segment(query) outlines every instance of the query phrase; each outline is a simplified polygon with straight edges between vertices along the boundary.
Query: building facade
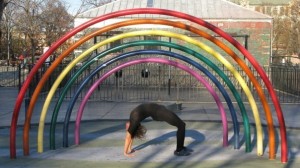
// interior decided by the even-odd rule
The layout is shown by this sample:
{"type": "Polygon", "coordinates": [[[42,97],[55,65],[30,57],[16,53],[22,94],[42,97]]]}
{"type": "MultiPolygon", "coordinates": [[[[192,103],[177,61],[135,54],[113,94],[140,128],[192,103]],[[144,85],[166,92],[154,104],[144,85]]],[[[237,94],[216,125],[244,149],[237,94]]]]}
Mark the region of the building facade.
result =
{"type": "MultiPolygon", "coordinates": [[[[75,20],[75,27],[95,17],[116,11],[132,8],[160,8],[178,11],[192,15],[200,18],[211,23],[229,33],[247,48],[255,57],[262,66],[269,64],[269,60],[271,53],[272,17],[243,7],[231,2],[224,0],[191,0],[187,1],[183,0],[142,0],[138,1],[130,0],[117,0],[102,6],[89,10],[78,15],[78,16],[75,20]]],[[[107,25],[113,23],[130,19],[149,18],[165,19],[183,22],[186,24],[196,26],[193,24],[176,18],[172,18],[159,15],[133,15],[135,16],[118,17],[92,27],[95,28],[107,25]]],[[[179,31],[174,29],[158,26],[148,26],[147,25],[140,27],[130,27],[136,29],[150,28],[165,29],[172,31],[179,31]]],[[[214,45],[213,48],[225,55],[227,55],[218,49],[214,45]]],[[[118,32],[131,31],[128,29],[115,31],[118,32]]],[[[202,38],[192,34],[188,35],[197,38],[202,38]]],[[[79,54],[84,48],[75,51],[79,54]]],[[[81,34],[84,35],[85,31],[81,34]]]]}

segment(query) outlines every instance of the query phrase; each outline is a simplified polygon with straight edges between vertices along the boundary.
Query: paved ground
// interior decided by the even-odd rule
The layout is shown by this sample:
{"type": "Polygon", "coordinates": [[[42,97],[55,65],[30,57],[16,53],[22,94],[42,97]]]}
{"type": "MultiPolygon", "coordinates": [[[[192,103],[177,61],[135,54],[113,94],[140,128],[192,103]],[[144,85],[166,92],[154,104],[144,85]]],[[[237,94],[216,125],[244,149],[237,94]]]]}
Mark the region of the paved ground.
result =
{"type": "MultiPolygon", "coordinates": [[[[24,167],[70,167],[74,168],[79,167],[267,167],[299,167],[300,163],[300,125],[299,121],[300,117],[299,105],[282,105],[286,122],[289,151],[289,162],[284,164],[280,163],[280,145],[277,149],[277,156],[276,160],[268,160],[268,147],[265,147],[264,154],[262,157],[257,156],[255,145],[250,153],[245,153],[244,143],[241,135],[241,145],[240,149],[233,149],[232,140],[228,147],[222,147],[222,127],[220,121],[220,116],[218,111],[214,104],[194,104],[190,103],[182,104],[183,109],[175,111],[182,119],[186,120],[187,126],[185,145],[194,149],[192,155],[185,157],[176,157],[172,154],[176,144],[175,131],[173,127],[163,122],[146,122],[144,123],[148,130],[146,139],[134,141],[134,147],[139,150],[134,158],[125,158],[122,153],[124,141],[124,124],[128,116],[131,109],[135,107],[138,103],[117,103],[107,102],[103,103],[93,102],[88,103],[84,113],[83,120],[81,127],[81,144],[78,146],[74,146],[73,135],[74,124],[70,125],[70,131],[71,135],[69,137],[70,147],[66,148],[62,148],[62,124],[58,124],[56,134],[56,150],[49,150],[48,123],[45,128],[44,144],[45,148],[44,153],[37,153],[36,148],[36,141],[39,116],[39,112],[43,102],[38,103],[32,118],[32,126],[30,132],[30,156],[22,156],[22,125],[24,122],[24,105],[22,108],[19,121],[19,126],[17,130],[17,159],[9,160],[9,129],[11,117],[15,99],[17,93],[9,88],[4,89],[0,88],[0,167],[7,167],[11,168],[24,167]]],[[[233,134],[231,122],[230,125],[229,138],[231,139],[233,134]]],[[[63,121],[64,116],[62,111],[58,118],[60,122],[63,121]]],[[[160,102],[172,108],[174,108],[171,103],[160,102]]],[[[51,114],[46,117],[46,122],[51,121],[51,114]]],[[[65,111],[67,103],[66,101],[61,110],[65,111]]],[[[255,136],[252,137],[253,144],[255,144],[255,136]]],[[[262,114],[262,123],[266,123],[262,114]]],[[[229,121],[231,121],[229,113],[227,117],[229,121]]],[[[254,135],[254,127],[252,127],[252,134],[254,135]]],[[[72,121],[76,117],[72,114],[72,121]]],[[[241,122],[241,115],[237,117],[241,122]]],[[[243,128],[241,124],[241,132],[243,132],[243,128]]],[[[278,125],[275,118],[275,125],[278,125]]],[[[253,122],[252,118],[249,119],[253,122]]]]}

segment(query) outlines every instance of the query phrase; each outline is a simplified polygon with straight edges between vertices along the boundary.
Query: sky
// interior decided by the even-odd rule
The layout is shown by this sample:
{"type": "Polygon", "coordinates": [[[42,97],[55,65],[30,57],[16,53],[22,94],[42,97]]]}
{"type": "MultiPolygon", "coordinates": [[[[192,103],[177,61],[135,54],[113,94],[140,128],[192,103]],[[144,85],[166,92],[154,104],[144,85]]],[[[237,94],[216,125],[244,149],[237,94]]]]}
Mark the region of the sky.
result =
{"type": "Polygon", "coordinates": [[[68,4],[66,5],[69,6],[68,12],[71,14],[75,14],[80,6],[81,2],[81,0],[62,0],[64,1],[68,4]]]}

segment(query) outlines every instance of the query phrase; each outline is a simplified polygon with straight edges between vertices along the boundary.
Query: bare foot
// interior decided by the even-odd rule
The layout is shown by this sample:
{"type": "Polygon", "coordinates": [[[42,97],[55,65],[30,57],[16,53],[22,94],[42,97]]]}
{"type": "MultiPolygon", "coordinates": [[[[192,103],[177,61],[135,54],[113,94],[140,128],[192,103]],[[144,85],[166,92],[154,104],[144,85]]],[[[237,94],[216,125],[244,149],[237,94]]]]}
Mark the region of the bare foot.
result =
{"type": "Polygon", "coordinates": [[[134,154],[130,153],[124,153],[124,156],[130,157],[134,157],[134,154]]]}

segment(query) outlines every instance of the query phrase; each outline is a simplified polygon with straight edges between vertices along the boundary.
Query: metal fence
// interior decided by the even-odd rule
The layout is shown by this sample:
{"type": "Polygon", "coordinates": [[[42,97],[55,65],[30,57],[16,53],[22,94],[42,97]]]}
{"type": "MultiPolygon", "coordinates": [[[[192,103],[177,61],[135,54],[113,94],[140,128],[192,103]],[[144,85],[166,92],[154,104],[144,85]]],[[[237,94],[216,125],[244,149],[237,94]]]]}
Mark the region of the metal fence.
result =
{"type": "MultiPolygon", "coordinates": [[[[137,102],[150,101],[169,101],[192,102],[213,102],[214,100],[205,87],[197,81],[194,77],[183,71],[170,66],[150,63],[145,63],[122,69],[122,72],[116,73],[105,80],[96,90],[89,100],[98,101],[122,101],[126,102],[131,101],[137,102]]],[[[281,103],[300,103],[300,85],[299,81],[300,75],[300,70],[299,66],[274,65],[264,68],[269,77],[276,91],[281,103]]],[[[20,88],[23,82],[31,68],[30,66],[20,66],[13,67],[0,67],[0,87],[13,87],[20,88]]],[[[93,65],[77,78],[75,82],[66,95],[66,99],[70,99],[84,79],[102,62],[98,62],[98,64],[93,65]]],[[[57,77],[66,65],[60,65],[52,74],[44,86],[40,99],[44,99],[48,91],[57,77]]],[[[49,65],[45,64],[35,76],[33,81],[30,85],[27,97],[30,97],[41,77],[45,72],[49,65]]],[[[90,86],[104,73],[113,67],[117,66],[121,62],[118,62],[109,66],[104,70],[95,75],[82,92],[78,99],[82,99],[90,86]]],[[[240,85],[229,71],[222,66],[219,66],[230,79],[238,90],[243,100],[248,101],[240,85]]],[[[81,66],[77,66],[72,71],[60,85],[55,95],[56,100],[61,95],[61,91],[64,87],[66,83],[81,66]]],[[[252,91],[254,97],[259,101],[258,97],[255,90],[245,74],[238,67],[236,68],[243,77],[252,91]]],[[[229,95],[233,98],[229,89],[225,85],[221,78],[218,79],[228,91],[229,95]]],[[[270,97],[266,89],[265,85],[261,82],[263,88],[267,97],[270,102],[270,97]]],[[[258,77],[257,73],[254,69],[253,73],[258,77]]],[[[215,87],[213,83],[207,78],[213,87],[215,87]]],[[[219,75],[213,74],[217,77],[219,75]]],[[[199,71],[200,74],[204,75],[199,71]]]]}
{"type": "Polygon", "coordinates": [[[273,85],[276,89],[277,90],[277,94],[281,102],[295,103],[299,103],[300,101],[300,69],[299,65],[294,65],[296,66],[290,65],[273,65],[268,68],[269,75],[271,79],[273,85]]]}
{"type": "Polygon", "coordinates": [[[23,74],[19,74],[21,73],[20,69],[16,66],[0,66],[0,87],[19,87],[19,86],[23,80],[24,79],[20,79],[20,77],[25,77],[25,73],[27,73],[25,70],[23,74]]]}

